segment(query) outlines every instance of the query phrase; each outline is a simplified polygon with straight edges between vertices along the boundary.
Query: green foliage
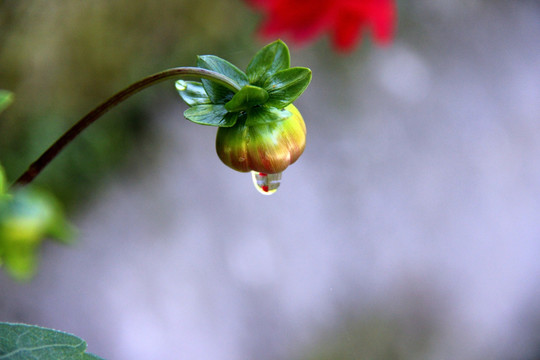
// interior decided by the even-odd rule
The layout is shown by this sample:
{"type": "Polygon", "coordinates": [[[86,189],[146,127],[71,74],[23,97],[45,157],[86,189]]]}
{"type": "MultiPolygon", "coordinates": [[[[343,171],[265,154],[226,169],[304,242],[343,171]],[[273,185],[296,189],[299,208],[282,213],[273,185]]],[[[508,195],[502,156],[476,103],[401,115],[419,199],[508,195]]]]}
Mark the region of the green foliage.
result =
{"type": "MultiPolygon", "coordinates": [[[[58,201],[46,192],[30,188],[15,189],[14,193],[8,193],[7,177],[2,166],[0,164],[0,266],[5,266],[6,270],[16,279],[22,281],[31,279],[36,272],[38,260],[38,252],[43,238],[51,237],[63,242],[68,242],[72,236],[73,229],[66,221],[61,207],[58,201]]],[[[0,89],[0,112],[12,101],[12,93],[0,89]]]]}
{"type": "Polygon", "coordinates": [[[208,96],[201,82],[190,81],[178,80],[176,83],[176,87],[183,100],[190,106],[207,104],[211,104],[211,101],[208,96]]]}
{"type": "Polygon", "coordinates": [[[0,359],[4,360],[25,360],[29,359],[38,360],[97,360],[102,359],[97,356],[85,352],[88,344],[83,340],[73,335],[59,331],[31,325],[7,323],[0,323],[0,359]]]}
{"type": "MultiPolygon", "coordinates": [[[[229,62],[213,55],[198,56],[197,66],[199,67],[217,72],[226,76],[232,80],[241,88],[249,83],[246,75],[238,68],[229,62]]],[[[211,101],[216,104],[220,104],[230,100],[233,95],[232,91],[212,81],[203,79],[202,82],[203,86],[211,101]]]]}
{"type": "Polygon", "coordinates": [[[1,90],[0,88],[0,113],[12,103],[13,99],[13,94],[10,92],[6,90],[1,90]]]}
{"type": "Polygon", "coordinates": [[[285,109],[274,108],[276,107],[258,106],[260,107],[254,107],[248,110],[247,115],[246,125],[249,126],[261,125],[283,120],[288,118],[293,114],[285,109]]]}
{"type": "Polygon", "coordinates": [[[236,122],[238,114],[233,113],[229,113],[226,109],[224,105],[205,104],[203,105],[196,105],[186,110],[184,114],[186,118],[190,119],[192,122],[203,125],[227,127],[233,126],[236,122]]]}
{"type": "Polygon", "coordinates": [[[308,86],[311,79],[311,71],[306,68],[294,67],[296,68],[285,69],[278,72],[266,80],[264,88],[268,90],[269,97],[268,100],[267,105],[272,107],[283,108],[290,104],[300,96],[308,86]]]}
{"type": "Polygon", "coordinates": [[[59,202],[48,193],[31,188],[17,189],[12,193],[7,193],[6,177],[0,165],[0,266],[4,266],[8,273],[18,280],[23,281],[31,279],[37,269],[39,249],[44,238],[49,237],[65,243],[69,243],[74,231],[66,220],[59,202]]]}
{"type": "Polygon", "coordinates": [[[237,93],[233,97],[230,101],[225,104],[226,109],[231,112],[236,112],[249,109],[255,106],[264,104],[268,100],[269,96],[267,91],[259,87],[250,85],[246,85],[237,93]]]}
{"type": "Polygon", "coordinates": [[[246,70],[246,73],[249,79],[250,83],[258,86],[262,86],[268,78],[275,74],[279,71],[287,69],[290,67],[290,54],[288,48],[284,42],[279,40],[267,45],[253,57],[246,70]]]}
{"type": "Polygon", "coordinates": [[[282,111],[303,93],[311,81],[311,69],[300,67],[290,68],[290,56],[288,48],[284,42],[278,40],[262,48],[253,58],[249,64],[245,73],[229,62],[216,56],[211,55],[199,56],[197,64],[199,67],[217,72],[229,78],[238,85],[239,91],[235,93],[231,90],[209,80],[203,79],[201,83],[180,80],[176,83],[176,87],[181,97],[191,108],[185,111],[184,116],[189,120],[199,124],[223,127],[232,127],[239,118],[243,118],[247,124],[251,126],[283,120],[291,115],[288,111],[282,111]]]}
{"type": "MultiPolygon", "coordinates": [[[[103,0],[81,1],[48,0],[46,4],[41,0],[0,1],[0,88],[12,90],[16,95],[16,102],[0,118],[0,161],[10,179],[18,176],[56,139],[88,111],[119,90],[124,88],[135,80],[164,69],[191,63],[194,54],[211,54],[221,55],[236,63],[247,49],[254,49],[252,33],[258,18],[249,15],[250,9],[246,6],[234,6],[233,12],[230,0],[198,0],[195,7],[191,0],[161,0],[158,7],[153,0],[103,0]]],[[[174,100],[176,93],[166,86],[161,86],[136,96],[109,113],[66,148],[58,158],[36,179],[39,186],[55,194],[69,210],[83,205],[89,197],[94,195],[99,183],[126,169],[123,165],[129,160],[130,176],[138,176],[148,165],[139,159],[142,144],[150,144],[149,148],[162,146],[150,114],[156,114],[156,104],[174,100]]]]}

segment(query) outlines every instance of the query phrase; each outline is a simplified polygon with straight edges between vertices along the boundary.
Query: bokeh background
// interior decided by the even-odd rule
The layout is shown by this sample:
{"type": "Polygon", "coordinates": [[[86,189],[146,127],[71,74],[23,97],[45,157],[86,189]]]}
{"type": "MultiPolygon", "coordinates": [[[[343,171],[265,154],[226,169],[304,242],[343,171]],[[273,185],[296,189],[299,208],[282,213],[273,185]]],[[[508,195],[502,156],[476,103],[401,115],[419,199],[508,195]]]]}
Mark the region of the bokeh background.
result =
{"type": "MultiPolygon", "coordinates": [[[[79,231],[77,245],[66,247],[51,243],[44,247],[39,275],[31,282],[23,285],[0,273],[0,320],[36,324],[72,332],[88,341],[90,351],[107,359],[296,359],[385,359],[540,360],[540,4],[536,1],[497,1],[417,0],[399,2],[399,28],[392,46],[379,49],[366,40],[354,54],[335,54],[325,38],[304,47],[291,46],[293,65],[312,67],[314,78],[306,93],[296,102],[308,125],[308,144],[304,156],[284,173],[282,186],[276,194],[265,198],[254,190],[249,175],[237,173],[222,165],[214,152],[215,128],[197,126],[183,119],[184,106],[170,82],[146,90],[104,117],[67,149],[35,183],[61,197],[79,231]]],[[[254,35],[260,16],[239,1],[216,0],[104,1],[25,0],[0,2],[0,87],[15,92],[16,102],[0,117],[0,160],[12,180],[71,124],[98,103],[135,80],[168,67],[194,65],[196,54],[216,54],[243,68],[263,42],[254,35]]]]}

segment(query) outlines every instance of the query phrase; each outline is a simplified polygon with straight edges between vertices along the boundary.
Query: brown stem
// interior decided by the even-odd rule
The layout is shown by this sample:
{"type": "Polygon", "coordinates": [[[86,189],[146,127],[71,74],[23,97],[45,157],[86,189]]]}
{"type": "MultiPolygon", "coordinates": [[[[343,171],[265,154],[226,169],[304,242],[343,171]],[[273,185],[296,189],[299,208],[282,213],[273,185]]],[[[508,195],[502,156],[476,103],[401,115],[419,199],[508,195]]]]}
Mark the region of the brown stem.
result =
{"type": "Polygon", "coordinates": [[[202,78],[214,81],[228,88],[236,93],[240,90],[237,84],[229,78],[221,74],[205,69],[194,67],[179,67],[166,70],[147,77],[140,80],[114,95],[91,111],[76,123],[54,143],[35,161],[31,164],[27,170],[13,183],[12,187],[18,187],[26,185],[33,181],[36,176],[59,154],[62,149],[72,141],[86,128],[111,109],[133,95],[146,88],[159,82],[173,78],[193,77],[202,78]]]}

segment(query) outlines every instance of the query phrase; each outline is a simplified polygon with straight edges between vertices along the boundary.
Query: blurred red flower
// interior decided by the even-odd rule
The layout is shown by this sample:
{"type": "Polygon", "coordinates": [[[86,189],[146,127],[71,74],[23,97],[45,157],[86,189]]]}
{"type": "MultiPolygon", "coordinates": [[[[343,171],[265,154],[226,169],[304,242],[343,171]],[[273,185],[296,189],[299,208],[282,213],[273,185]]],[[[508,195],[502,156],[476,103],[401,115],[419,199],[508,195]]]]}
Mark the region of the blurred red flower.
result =
{"type": "Polygon", "coordinates": [[[375,42],[381,45],[388,44],[393,37],[395,18],[395,5],[394,0],[245,0],[250,4],[266,13],[266,18],[260,30],[261,34],[266,37],[283,36],[299,43],[304,43],[311,40],[327,31],[331,32],[334,45],[337,50],[346,52],[352,50],[361,38],[361,34],[365,29],[370,28],[375,42]]]}

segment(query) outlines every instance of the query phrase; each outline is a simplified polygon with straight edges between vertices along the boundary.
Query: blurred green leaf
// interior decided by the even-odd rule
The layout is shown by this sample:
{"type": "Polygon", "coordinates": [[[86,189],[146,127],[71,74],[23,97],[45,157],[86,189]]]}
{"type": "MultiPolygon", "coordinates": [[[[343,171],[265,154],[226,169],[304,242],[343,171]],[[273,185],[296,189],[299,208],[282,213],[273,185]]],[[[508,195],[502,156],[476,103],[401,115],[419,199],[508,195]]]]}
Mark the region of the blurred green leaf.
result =
{"type": "Polygon", "coordinates": [[[45,192],[29,188],[17,189],[13,194],[3,196],[0,200],[0,261],[11,275],[18,280],[24,281],[32,278],[36,271],[38,262],[38,255],[42,240],[47,237],[66,243],[70,242],[74,234],[74,229],[67,221],[60,205],[55,198],[45,192]]]}
{"type": "Polygon", "coordinates": [[[230,127],[234,125],[238,117],[238,113],[230,113],[226,110],[224,105],[204,104],[206,105],[196,105],[188,109],[184,112],[184,116],[189,120],[198,124],[211,126],[230,127]]]}
{"type": "Polygon", "coordinates": [[[311,80],[312,74],[311,69],[300,67],[294,67],[277,72],[276,74],[268,79],[264,85],[264,88],[268,91],[269,97],[268,101],[265,105],[277,107],[282,109],[290,104],[300,96],[308,86],[311,80]]]}
{"type": "MultiPolygon", "coordinates": [[[[214,71],[226,76],[232,80],[241,88],[249,83],[248,79],[244,72],[243,72],[234,65],[223,59],[213,55],[204,55],[198,57],[197,66],[206,69],[214,71]]],[[[214,104],[224,103],[230,100],[234,94],[232,91],[221,85],[209,80],[202,79],[202,82],[207,94],[214,104]]]]}
{"type": "Polygon", "coordinates": [[[38,360],[96,360],[101,358],[85,352],[88,344],[83,340],[71,334],[51,329],[31,325],[7,323],[0,323],[0,359],[13,360],[25,360],[29,359],[38,360]]]}
{"type": "Polygon", "coordinates": [[[245,110],[249,109],[254,106],[264,104],[267,100],[269,96],[266,90],[259,87],[250,85],[246,85],[237,93],[233,97],[230,101],[225,104],[225,107],[228,111],[233,112],[245,110]]]}
{"type": "Polygon", "coordinates": [[[5,90],[1,90],[0,88],[0,113],[6,109],[13,101],[13,99],[14,97],[12,92],[5,90]]]}
{"type": "Polygon", "coordinates": [[[206,92],[201,82],[190,81],[178,80],[175,84],[177,90],[182,98],[188,106],[200,105],[205,104],[211,104],[211,101],[206,92]]]}
{"type": "Polygon", "coordinates": [[[247,75],[251,84],[261,86],[266,82],[266,80],[281,70],[289,68],[290,64],[290,54],[288,48],[284,42],[280,40],[278,40],[265,46],[253,57],[246,70],[247,75]]]}

